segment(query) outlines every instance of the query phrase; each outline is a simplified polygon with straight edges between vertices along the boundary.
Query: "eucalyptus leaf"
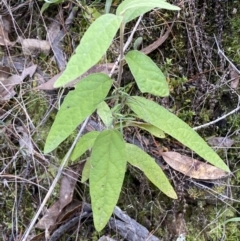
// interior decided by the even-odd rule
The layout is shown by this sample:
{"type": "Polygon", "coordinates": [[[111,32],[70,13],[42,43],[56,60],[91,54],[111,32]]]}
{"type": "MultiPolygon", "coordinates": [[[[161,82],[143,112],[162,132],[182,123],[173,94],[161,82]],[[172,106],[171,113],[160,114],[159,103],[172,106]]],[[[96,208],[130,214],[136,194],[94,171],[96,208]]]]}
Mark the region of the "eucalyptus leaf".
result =
{"type": "Polygon", "coordinates": [[[122,17],[111,14],[104,14],[95,20],[90,26],[85,33],[81,40],[80,45],[76,48],[76,52],[70,59],[64,72],[55,83],[54,88],[63,86],[75,79],[86,72],[90,68],[96,64],[102,57],[109,47],[116,33],[120,26],[122,19],[122,17]]]}
{"type": "Polygon", "coordinates": [[[155,8],[158,8],[170,10],[180,10],[180,8],[176,6],[170,4],[163,0],[124,0],[118,7],[116,13],[117,15],[125,17],[123,19],[124,23],[126,23],[149,11],[155,8]]]}
{"type": "Polygon", "coordinates": [[[125,57],[125,58],[134,77],[138,86],[142,93],[149,93],[158,96],[164,97],[169,95],[169,90],[167,82],[165,77],[161,70],[158,67],[150,58],[143,53],[139,51],[135,50],[131,51],[129,51],[125,57]]]}
{"type": "Polygon", "coordinates": [[[75,90],[69,92],[65,98],[57,114],[54,122],[47,137],[44,149],[44,153],[48,153],[54,149],[72,133],[81,123],[85,119],[95,111],[99,103],[104,100],[109,91],[112,84],[112,80],[108,76],[104,74],[99,73],[90,75],[85,78],[80,82],[76,84],[75,90]]]}
{"type": "Polygon", "coordinates": [[[127,103],[130,108],[137,114],[137,116],[147,122],[148,122],[162,130],[166,133],[170,135],[194,151],[200,156],[215,166],[225,171],[230,172],[229,168],[217,154],[213,150],[192,128],[179,118],[175,115],[171,113],[163,107],[152,101],[146,99],[142,97],[135,96],[131,98],[128,98],[127,103]]]}
{"type": "Polygon", "coordinates": [[[91,165],[89,182],[90,184],[90,191],[91,201],[93,213],[94,224],[97,231],[101,231],[105,226],[109,220],[112,214],[119,197],[125,174],[126,166],[126,147],[123,138],[119,132],[115,130],[105,130],[99,134],[96,140],[92,149],[92,154],[90,158],[91,165]]]}
{"type": "Polygon", "coordinates": [[[126,143],[126,149],[127,159],[130,164],[142,170],[149,180],[163,192],[163,193],[172,198],[176,200],[177,196],[175,192],[168,179],[162,170],[152,157],[138,147],[134,145],[126,143]]]}

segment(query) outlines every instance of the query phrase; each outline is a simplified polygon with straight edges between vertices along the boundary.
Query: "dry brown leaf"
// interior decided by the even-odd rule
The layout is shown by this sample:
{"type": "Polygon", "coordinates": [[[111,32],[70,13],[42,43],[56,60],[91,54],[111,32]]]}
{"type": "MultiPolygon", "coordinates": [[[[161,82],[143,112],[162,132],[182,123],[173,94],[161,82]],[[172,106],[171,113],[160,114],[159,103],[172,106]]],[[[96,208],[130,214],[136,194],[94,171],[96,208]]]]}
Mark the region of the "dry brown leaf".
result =
{"type": "Polygon", "coordinates": [[[239,80],[240,76],[236,70],[231,66],[228,68],[230,68],[230,72],[231,84],[230,83],[231,87],[231,88],[236,89],[237,89],[237,88],[239,84],[239,80]]]}
{"type": "Polygon", "coordinates": [[[161,153],[163,158],[168,164],[170,166],[174,169],[186,175],[196,179],[206,180],[208,179],[212,180],[222,178],[227,176],[228,174],[222,170],[218,168],[203,162],[201,162],[188,156],[182,155],[176,152],[163,152],[161,153]]]}
{"type": "Polygon", "coordinates": [[[5,67],[0,67],[0,98],[1,96],[0,103],[1,103],[5,102],[11,99],[16,93],[14,90],[14,87],[18,84],[22,83],[24,79],[28,76],[32,77],[32,76],[36,70],[37,66],[38,65],[34,65],[30,67],[25,69],[24,70],[21,75],[13,75],[9,77],[9,73],[10,72],[6,73],[6,70],[10,71],[8,67],[8,69],[5,67]],[[7,77],[9,78],[4,78],[7,77]]]}
{"type": "Polygon", "coordinates": [[[19,36],[18,40],[22,45],[22,50],[24,55],[28,55],[35,56],[39,55],[41,53],[48,55],[50,50],[50,46],[49,42],[45,40],[31,39],[23,39],[20,37],[19,36]]]}
{"type": "Polygon", "coordinates": [[[11,17],[7,16],[0,16],[0,45],[5,46],[11,46],[15,44],[15,42],[11,42],[9,39],[8,34],[10,31],[12,22],[11,24],[11,17]]]}
{"type": "Polygon", "coordinates": [[[0,66],[0,80],[1,82],[8,78],[8,77],[10,74],[10,68],[5,66],[0,66]]]}
{"type": "Polygon", "coordinates": [[[55,89],[54,86],[54,84],[61,75],[62,75],[63,71],[59,73],[54,76],[49,80],[47,82],[40,85],[36,87],[36,89],[41,90],[51,90],[55,89]]]}
{"type": "MultiPolygon", "coordinates": [[[[67,84],[65,87],[72,87],[76,85],[79,81],[88,75],[91,74],[100,72],[101,73],[109,74],[111,70],[114,65],[113,63],[107,63],[109,64],[104,64],[96,65],[89,69],[89,70],[79,77],[67,84]]],[[[55,89],[54,86],[54,84],[61,75],[64,72],[60,72],[60,73],[51,78],[50,80],[43,84],[42,84],[35,88],[37,89],[40,90],[50,90],[55,89]]]]}
{"type": "MultiPolygon", "coordinates": [[[[58,207],[58,202],[55,207],[51,206],[53,207],[51,211],[49,208],[48,216],[46,215],[41,219],[35,227],[41,230],[48,230],[48,234],[52,233],[60,223],[64,222],[72,216],[75,215],[75,216],[79,213],[80,215],[82,208],[82,202],[81,202],[78,200],[74,200],[66,206],[62,212],[60,212],[58,216],[53,216],[57,212],[55,208],[58,207]],[[46,224],[48,225],[44,225],[44,222],[48,223],[46,224]]],[[[43,232],[39,235],[37,235],[30,238],[29,241],[36,241],[43,240],[44,236],[46,236],[45,232],[43,232]]]]}
{"type": "Polygon", "coordinates": [[[210,146],[214,147],[225,148],[223,147],[229,148],[235,143],[234,140],[231,139],[226,137],[213,137],[208,140],[209,145],[212,145],[210,146]]]}
{"type": "Polygon", "coordinates": [[[60,198],[59,196],[60,204],[60,208],[61,210],[68,204],[72,201],[73,194],[75,187],[79,175],[80,174],[70,169],[69,169],[67,170],[66,170],[61,181],[60,192],[60,198]]]}
{"type": "Polygon", "coordinates": [[[45,232],[42,232],[36,235],[29,235],[29,238],[28,236],[27,241],[43,241],[45,236],[45,232]]]}
{"type": "Polygon", "coordinates": [[[34,148],[33,146],[31,137],[26,128],[25,130],[22,126],[18,126],[17,128],[16,126],[16,129],[20,135],[22,137],[19,140],[19,144],[21,149],[23,150],[22,154],[28,156],[30,156],[34,154],[34,148]]]}
{"type": "Polygon", "coordinates": [[[144,54],[149,54],[153,51],[159,47],[165,42],[169,35],[172,29],[174,23],[173,23],[164,34],[165,35],[162,35],[154,42],[150,45],[141,50],[141,52],[146,53],[144,54]]]}
{"type": "Polygon", "coordinates": [[[55,60],[60,71],[64,71],[64,70],[66,67],[67,63],[63,49],[63,44],[62,42],[64,38],[65,34],[65,29],[61,29],[61,25],[60,22],[55,20],[56,19],[60,16],[57,15],[50,25],[49,25],[47,33],[47,39],[49,42],[51,46],[54,56],[55,60]]]}
{"type": "Polygon", "coordinates": [[[65,216],[69,211],[70,210],[66,207],[70,204],[70,209],[74,209],[80,204],[75,202],[74,203],[73,208],[71,204],[74,190],[76,183],[80,174],[79,174],[83,167],[83,166],[82,162],[78,164],[72,166],[67,168],[69,169],[65,171],[64,174],[63,178],[61,179],[60,190],[60,195],[59,200],[54,203],[47,211],[45,214],[39,221],[35,226],[36,228],[50,232],[52,231],[52,230],[55,226],[57,222],[57,220],[61,220],[63,216],[65,216]]]}
{"type": "Polygon", "coordinates": [[[53,204],[46,212],[45,214],[39,221],[35,226],[37,228],[41,230],[50,230],[56,223],[56,221],[61,211],[60,210],[60,202],[59,200],[53,204]]]}
{"type": "Polygon", "coordinates": [[[62,211],[57,220],[57,223],[63,222],[70,218],[72,215],[76,215],[76,214],[81,212],[82,208],[82,202],[78,200],[72,200],[62,211]]]}

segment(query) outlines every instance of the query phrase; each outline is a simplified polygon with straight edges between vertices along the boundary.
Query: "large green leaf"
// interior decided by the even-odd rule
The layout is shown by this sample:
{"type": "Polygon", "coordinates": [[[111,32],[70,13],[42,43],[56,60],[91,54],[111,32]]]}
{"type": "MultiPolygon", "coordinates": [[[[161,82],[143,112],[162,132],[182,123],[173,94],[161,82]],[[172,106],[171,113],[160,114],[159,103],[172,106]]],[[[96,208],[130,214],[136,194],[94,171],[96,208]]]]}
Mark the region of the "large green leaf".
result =
{"type": "Polygon", "coordinates": [[[99,134],[99,132],[97,131],[91,131],[81,137],[79,141],[77,143],[70,157],[70,160],[74,161],[87,151],[88,149],[92,148],[93,145],[96,139],[99,134]]]}
{"type": "Polygon", "coordinates": [[[154,8],[158,8],[170,10],[180,10],[180,8],[176,6],[170,4],[163,0],[124,0],[118,7],[116,13],[117,15],[125,17],[123,21],[126,23],[147,12],[153,9],[154,8]]]}
{"type": "Polygon", "coordinates": [[[90,192],[93,214],[94,224],[97,231],[99,231],[103,229],[109,220],[113,212],[115,206],[118,200],[122,185],[125,173],[126,165],[126,148],[125,143],[122,137],[118,131],[114,130],[106,130],[101,132],[97,138],[92,149],[92,154],[90,158],[91,163],[90,178],[89,180],[90,184],[90,192]]]}
{"type": "Polygon", "coordinates": [[[145,152],[136,146],[131,144],[126,144],[126,154],[128,159],[127,159],[130,164],[142,170],[149,180],[156,186],[165,194],[170,197],[175,199],[178,197],[177,196],[175,192],[168,179],[162,170],[152,157],[151,157],[145,152]]]}
{"type": "Polygon", "coordinates": [[[138,86],[142,93],[149,93],[154,95],[163,97],[169,95],[169,90],[167,82],[165,77],[161,70],[158,67],[150,58],[143,53],[139,51],[135,50],[131,51],[129,51],[125,58],[134,77],[136,81],[138,86]]]}
{"type": "Polygon", "coordinates": [[[56,82],[53,87],[60,87],[73,80],[81,75],[98,62],[109,47],[122,21],[122,17],[111,14],[105,14],[98,18],[93,22],[85,33],[81,40],[80,45],[76,48],[76,52],[70,59],[67,65],[66,69],[56,82]]]}
{"type": "Polygon", "coordinates": [[[230,171],[227,165],[223,161],[193,129],[175,115],[171,113],[167,110],[161,106],[154,102],[146,99],[142,97],[134,96],[136,97],[128,98],[127,103],[132,110],[136,113],[138,117],[154,125],[173,137],[194,151],[200,156],[206,160],[210,163],[220,168],[225,171],[229,172],[230,171]]]}
{"type": "Polygon", "coordinates": [[[85,118],[93,113],[97,107],[97,106],[106,96],[112,84],[112,80],[106,75],[101,73],[89,75],[77,84],[75,90],[69,92],[59,110],[57,114],[54,122],[51,128],[49,133],[45,144],[44,153],[48,153],[54,149],[73,132],[76,128],[85,118]]]}

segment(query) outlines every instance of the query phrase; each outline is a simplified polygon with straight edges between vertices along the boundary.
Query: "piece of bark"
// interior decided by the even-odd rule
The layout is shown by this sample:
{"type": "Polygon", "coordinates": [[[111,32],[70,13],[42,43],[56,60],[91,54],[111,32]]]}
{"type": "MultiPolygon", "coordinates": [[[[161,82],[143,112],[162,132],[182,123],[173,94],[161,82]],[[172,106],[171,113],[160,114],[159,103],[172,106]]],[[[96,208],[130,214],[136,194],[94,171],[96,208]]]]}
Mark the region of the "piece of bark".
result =
{"type": "Polygon", "coordinates": [[[144,227],[133,219],[132,219],[118,207],[116,206],[114,210],[114,214],[117,218],[111,218],[109,222],[109,225],[111,229],[112,229],[124,238],[124,240],[133,241],[147,241],[145,240],[152,241],[160,241],[160,239],[155,236],[144,227]]]}
{"type": "Polygon", "coordinates": [[[118,241],[107,236],[103,235],[104,236],[100,237],[98,241],[118,241]]]}

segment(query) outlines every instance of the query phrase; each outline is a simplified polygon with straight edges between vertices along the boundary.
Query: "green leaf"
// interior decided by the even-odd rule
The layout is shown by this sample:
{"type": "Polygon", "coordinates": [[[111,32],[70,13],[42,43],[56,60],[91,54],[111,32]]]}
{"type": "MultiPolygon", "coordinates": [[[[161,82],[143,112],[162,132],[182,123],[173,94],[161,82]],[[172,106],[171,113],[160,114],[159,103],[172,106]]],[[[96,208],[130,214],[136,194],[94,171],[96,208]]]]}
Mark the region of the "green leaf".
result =
{"type": "Polygon", "coordinates": [[[124,22],[126,23],[147,12],[153,9],[154,8],[158,8],[170,10],[180,10],[180,8],[176,6],[170,4],[162,0],[124,0],[118,7],[116,13],[117,15],[125,17],[123,18],[124,22]]]}
{"type": "Polygon", "coordinates": [[[146,99],[142,97],[134,96],[136,97],[128,98],[127,103],[132,110],[137,114],[137,116],[145,121],[150,123],[155,126],[161,129],[166,133],[170,135],[194,151],[200,156],[215,166],[225,171],[230,172],[229,168],[223,161],[193,129],[175,115],[171,113],[167,110],[161,106],[154,102],[146,99]]]}
{"type": "Polygon", "coordinates": [[[63,86],[69,82],[70,82],[84,73],[101,59],[103,55],[109,47],[122,21],[122,17],[111,14],[104,14],[98,18],[93,22],[85,33],[81,40],[80,45],[76,48],[76,52],[70,59],[67,65],[66,69],[56,82],[55,81],[54,87],[59,87],[63,86]]]}
{"type": "Polygon", "coordinates": [[[54,122],[51,128],[49,133],[45,144],[44,153],[48,153],[54,149],[72,133],[82,121],[94,112],[100,102],[104,100],[112,84],[112,81],[107,75],[98,73],[90,75],[85,78],[77,84],[75,90],[69,92],[65,98],[61,107],[57,114],[54,122]]]}
{"type": "Polygon", "coordinates": [[[89,178],[90,174],[91,164],[90,159],[86,159],[88,160],[86,161],[82,172],[82,176],[81,181],[82,183],[86,182],[89,178]]]}
{"type": "Polygon", "coordinates": [[[151,124],[147,123],[135,122],[135,126],[136,126],[146,131],[147,131],[154,136],[160,138],[165,138],[165,134],[162,130],[151,124]]]}
{"type": "Polygon", "coordinates": [[[142,46],[143,38],[142,37],[138,37],[134,42],[133,47],[134,50],[136,50],[140,49],[141,44],[142,46]]]}
{"type": "Polygon", "coordinates": [[[149,180],[163,192],[163,193],[172,198],[176,200],[177,196],[167,177],[159,166],[155,161],[155,160],[142,150],[136,146],[131,144],[126,143],[126,153],[128,160],[129,163],[134,166],[142,170],[149,180]]]}
{"type": "Polygon", "coordinates": [[[47,8],[48,10],[48,8],[50,5],[50,3],[45,2],[42,7],[40,12],[41,12],[42,15],[43,13],[47,8]]]}
{"type": "Polygon", "coordinates": [[[113,119],[112,111],[111,110],[105,101],[104,101],[100,103],[97,108],[97,113],[103,122],[106,127],[110,127],[112,125],[113,119]]]}
{"type": "Polygon", "coordinates": [[[101,132],[97,138],[92,149],[91,161],[90,180],[89,178],[90,188],[90,192],[93,214],[94,224],[97,231],[99,231],[103,229],[112,215],[114,208],[118,200],[122,185],[125,173],[126,165],[126,148],[125,143],[122,137],[118,131],[114,130],[106,130],[101,132]]]}
{"type": "Polygon", "coordinates": [[[224,225],[228,223],[229,222],[240,222],[240,217],[237,217],[229,219],[224,222],[224,225]]]}
{"type": "Polygon", "coordinates": [[[136,81],[138,86],[142,93],[149,93],[154,95],[163,97],[169,95],[169,91],[167,82],[165,77],[161,70],[158,67],[149,57],[139,51],[135,50],[131,51],[129,51],[125,58],[134,77],[136,81]]]}
{"type": "Polygon", "coordinates": [[[111,6],[112,4],[112,0],[106,0],[105,7],[105,13],[109,13],[110,11],[111,6]]]}
{"type": "Polygon", "coordinates": [[[87,151],[89,149],[91,149],[96,139],[100,132],[96,131],[91,131],[81,137],[79,141],[77,143],[70,157],[70,160],[74,161],[87,151]]]}
{"type": "Polygon", "coordinates": [[[165,134],[162,130],[151,124],[147,123],[140,122],[134,121],[124,121],[121,123],[119,123],[115,125],[115,128],[122,128],[130,126],[134,126],[139,128],[148,132],[154,136],[158,138],[165,138],[165,134]]]}

